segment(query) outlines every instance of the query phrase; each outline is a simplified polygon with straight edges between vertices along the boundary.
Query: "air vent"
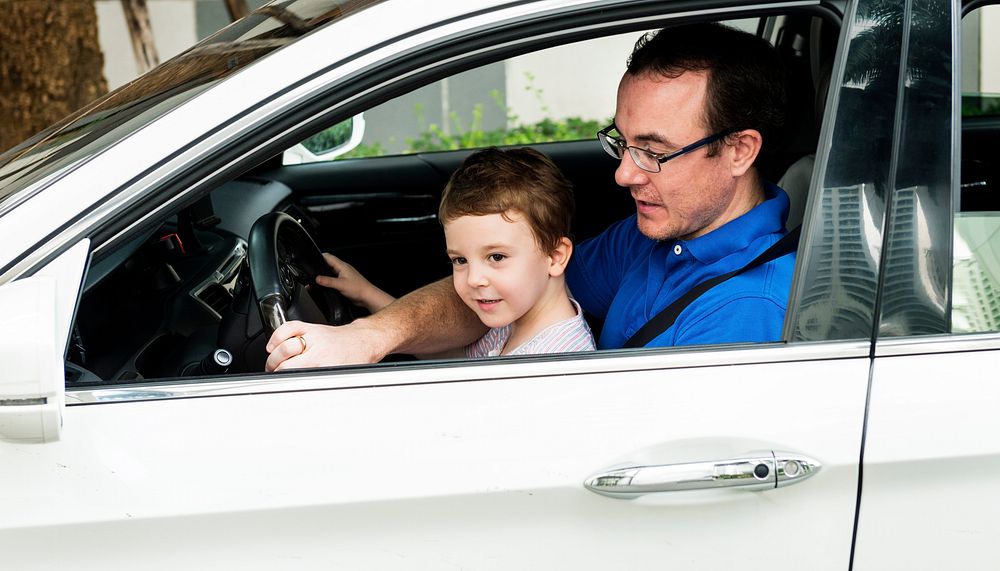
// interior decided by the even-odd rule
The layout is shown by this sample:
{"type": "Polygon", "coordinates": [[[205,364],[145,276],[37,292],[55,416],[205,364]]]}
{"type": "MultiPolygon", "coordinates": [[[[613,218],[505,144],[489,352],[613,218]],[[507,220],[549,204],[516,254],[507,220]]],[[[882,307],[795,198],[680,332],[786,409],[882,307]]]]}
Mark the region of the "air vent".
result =
{"type": "Polygon", "coordinates": [[[224,309],[229,306],[232,300],[232,296],[224,287],[217,283],[211,283],[203,289],[197,294],[199,299],[206,305],[221,316],[224,309]]]}

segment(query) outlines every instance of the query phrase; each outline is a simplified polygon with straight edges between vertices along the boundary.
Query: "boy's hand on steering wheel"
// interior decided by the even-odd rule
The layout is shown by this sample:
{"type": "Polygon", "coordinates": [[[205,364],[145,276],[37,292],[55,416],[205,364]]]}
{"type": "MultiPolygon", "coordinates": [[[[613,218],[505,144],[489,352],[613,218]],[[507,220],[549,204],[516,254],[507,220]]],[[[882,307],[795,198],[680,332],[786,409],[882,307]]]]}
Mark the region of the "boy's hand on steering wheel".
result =
{"type": "Polygon", "coordinates": [[[332,288],[337,290],[353,303],[367,309],[371,313],[375,313],[396,299],[371,283],[351,265],[331,254],[325,252],[323,256],[326,262],[336,276],[317,276],[316,283],[322,286],[332,288]]]}

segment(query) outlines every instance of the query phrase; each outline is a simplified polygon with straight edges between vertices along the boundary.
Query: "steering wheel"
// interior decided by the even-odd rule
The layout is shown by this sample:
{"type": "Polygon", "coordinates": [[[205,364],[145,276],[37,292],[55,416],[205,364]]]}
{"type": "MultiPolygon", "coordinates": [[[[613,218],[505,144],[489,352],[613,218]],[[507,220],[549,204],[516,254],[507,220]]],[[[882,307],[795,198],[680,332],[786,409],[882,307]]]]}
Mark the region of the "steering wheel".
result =
{"type": "Polygon", "coordinates": [[[299,320],[307,322],[341,325],[354,319],[353,305],[336,290],[316,285],[315,276],[332,273],[318,247],[300,223],[286,213],[272,212],[261,217],[252,226],[248,240],[248,257],[253,293],[262,321],[269,333],[288,320],[299,320]]]}

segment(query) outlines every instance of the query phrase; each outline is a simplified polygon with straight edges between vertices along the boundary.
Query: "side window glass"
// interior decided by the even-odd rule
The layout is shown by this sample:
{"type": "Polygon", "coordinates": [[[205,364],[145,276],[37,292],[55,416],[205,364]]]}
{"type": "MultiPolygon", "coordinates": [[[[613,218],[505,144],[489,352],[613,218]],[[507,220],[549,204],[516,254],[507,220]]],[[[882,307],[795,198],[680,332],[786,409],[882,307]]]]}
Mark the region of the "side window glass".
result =
{"type": "Polygon", "coordinates": [[[1000,150],[1000,6],[987,6],[968,13],[962,21],[962,59],[961,78],[962,100],[962,151],[960,189],[955,205],[953,257],[952,333],[1000,332],[1000,177],[1000,167],[995,158],[1000,150]]]}
{"type": "Polygon", "coordinates": [[[621,53],[628,54],[638,34],[628,33],[540,51],[490,64],[440,80],[366,111],[364,133],[359,145],[340,157],[350,158],[417,153],[545,142],[593,139],[597,130],[606,125],[613,111],[617,84],[608,78],[620,77],[623,65],[621,53]],[[588,73],[581,74],[576,64],[582,58],[588,61],[588,73]]]}
{"type": "Polygon", "coordinates": [[[845,16],[843,38],[831,71],[824,131],[817,155],[816,176],[819,182],[803,227],[804,231],[798,252],[798,274],[786,320],[791,332],[791,340],[804,342],[871,338],[876,317],[880,263],[879,248],[884,236],[886,212],[892,186],[893,126],[897,112],[900,59],[903,52],[902,2],[894,3],[866,0],[855,3],[845,16]]]}

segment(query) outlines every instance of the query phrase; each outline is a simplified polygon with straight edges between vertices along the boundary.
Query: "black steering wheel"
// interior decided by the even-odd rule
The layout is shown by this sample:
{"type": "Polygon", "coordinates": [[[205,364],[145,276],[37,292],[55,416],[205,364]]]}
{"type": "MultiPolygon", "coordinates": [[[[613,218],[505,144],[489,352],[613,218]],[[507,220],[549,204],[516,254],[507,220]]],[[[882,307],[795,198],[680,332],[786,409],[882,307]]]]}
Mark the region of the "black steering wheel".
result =
{"type": "Polygon", "coordinates": [[[288,320],[339,325],[350,322],[354,318],[353,305],[336,290],[315,285],[316,275],[329,275],[331,271],[317,246],[306,230],[290,215],[273,211],[261,217],[252,226],[248,240],[248,256],[253,294],[260,313],[261,321],[269,333],[288,320]]]}

